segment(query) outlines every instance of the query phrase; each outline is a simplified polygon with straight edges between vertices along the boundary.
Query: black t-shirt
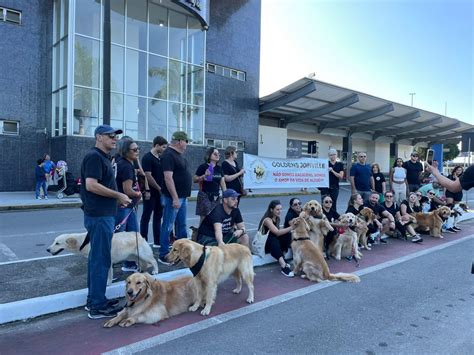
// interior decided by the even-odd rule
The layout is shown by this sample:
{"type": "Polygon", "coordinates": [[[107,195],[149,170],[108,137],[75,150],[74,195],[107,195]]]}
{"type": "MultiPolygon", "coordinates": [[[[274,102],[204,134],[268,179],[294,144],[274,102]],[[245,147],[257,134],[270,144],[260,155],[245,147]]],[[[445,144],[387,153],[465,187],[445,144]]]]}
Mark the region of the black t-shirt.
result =
{"type": "MultiPolygon", "coordinates": [[[[333,173],[329,172],[329,188],[339,188],[339,178],[336,177],[333,173]]],[[[330,160],[329,163],[329,167],[333,167],[332,168],[335,172],[340,173],[342,170],[343,172],[343,164],[340,162],[335,162],[333,165],[330,160]]]]}
{"type": "Polygon", "coordinates": [[[222,235],[224,236],[232,230],[233,226],[244,221],[243,220],[240,211],[238,208],[233,209],[230,214],[226,213],[222,204],[219,204],[205,217],[200,226],[198,232],[199,235],[204,235],[216,238],[215,237],[214,224],[217,223],[222,223],[222,235]]]}
{"type": "MultiPolygon", "coordinates": [[[[162,170],[161,159],[155,156],[150,152],[148,152],[143,156],[142,161],[142,167],[145,172],[151,172],[152,176],[160,187],[163,188],[164,183],[163,168],[162,170]]],[[[151,194],[157,195],[159,192],[150,185],[150,190],[151,194]]]]}
{"type": "MultiPolygon", "coordinates": [[[[221,166],[215,165],[213,168],[212,178],[212,181],[207,181],[207,176],[204,181],[200,182],[202,187],[201,190],[202,191],[213,194],[218,196],[220,187],[220,182],[224,175],[223,174],[221,166]]],[[[195,175],[200,176],[204,175],[209,166],[208,162],[199,166],[196,171],[195,175]]]]}
{"type": "Polygon", "coordinates": [[[423,167],[421,163],[417,161],[418,162],[414,163],[410,160],[404,162],[403,166],[407,171],[407,180],[408,184],[415,185],[419,185],[420,183],[420,174],[423,170],[423,167]]]}
{"type": "Polygon", "coordinates": [[[290,208],[287,213],[285,217],[284,225],[284,229],[285,228],[289,227],[289,221],[291,221],[293,219],[298,217],[300,215],[296,212],[291,208],[290,208]]]}
{"type": "Polygon", "coordinates": [[[353,206],[352,205],[348,207],[345,213],[353,213],[354,215],[358,215],[360,211],[364,208],[364,206],[360,206],[359,209],[357,209],[353,206]]]}
{"type": "Polygon", "coordinates": [[[384,176],[383,173],[379,172],[378,173],[374,173],[372,174],[374,179],[375,185],[375,191],[377,191],[379,193],[383,193],[383,188],[382,183],[386,181],[384,176]]]}
{"type": "Polygon", "coordinates": [[[126,159],[122,158],[116,160],[117,168],[116,180],[117,184],[117,190],[122,193],[124,193],[123,186],[123,182],[127,180],[132,180],[132,188],[135,189],[137,180],[135,170],[134,164],[126,159]]]}
{"type": "MultiPolygon", "coordinates": [[[[163,172],[169,171],[173,171],[173,179],[178,197],[183,198],[189,197],[191,193],[192,176],[188,169],[188,164],[186,159],[178,152],[174,148],[168,147],[163,153],[161,157],[163,172]]],[[[171,196],[164,182],[162,191],[165,196],[170,197],[171,196]]]]}
{"type": "Polygon", "coordinates": [[[113,198],[105,197],[86,190],[86,178],[94,178],[102,185],[108,188],[116,191],[117,187],[113,168],[110,160],[110,156],[97,148],[93,148],[90,152],[86,154],[81,165],[81,179],[82,183],[80,189],[81,199],[83,203],[84,213],[89,216],[94,217],[115,216],[117,211],[117,201],[113,198]]]}
{"type": "Polygon", "coordinates": [[[326,216],[329,221],[329,222],[333,223],[337,220],[339,219],[340,215],[333,209],[331,209],[327,212],[323,207],[323,212],[325,216],[326,216]]]}
{"type": "Polygon", "coordinates": [[[468,190],[474,186],[474,166],[471,166],[467,168],[462,175],[461,174],[460,181],[461,185],[464,190],[468,190]]]}
{"type": "Polygon", "coordinates": [[[385,203],[385,201],[382,206],[385,210],[389,212],[394,218],[395,216],[399,209],[398,207],[394,202],[391,207],[387,207],[385,203]]]}
{"type": "Polygon", "coordinates": [[[420,206],[414,206],[413,210],[410,206],[408,201],[406,200],[405,200],[401,202],[401,205],[405,205],[406,206],[406,210],[408,214],[411,214],[415,212],[422,212],[422,207],[420,206]]]}
{"type": "Polygon", "coordinates": [[[374,205],[372,205],[368,202],[369,203],[365,204],[365,207],[372,209],[372,210],[377,217],[377,218],[381,218],[382,217],[382,213],[386,210],[385,209],[381,204],[377,203],[374,205]]]}
{"type": "MultiPolygon", "coordinates": [[[[239,172],[240,171],[240,167],[239,167],[237,162],[235,161],[233,162],[237,165],[235,167],[226,161],[225,160],[222,164],[222,170],[224,175],[233,175],[239,172]]],[[[242,177],[238,177],[231,181],[226,181],[226,187],[232,189],[233,189],[239,193],[243,187],[240,180],[241,178],[242,177]]]]}

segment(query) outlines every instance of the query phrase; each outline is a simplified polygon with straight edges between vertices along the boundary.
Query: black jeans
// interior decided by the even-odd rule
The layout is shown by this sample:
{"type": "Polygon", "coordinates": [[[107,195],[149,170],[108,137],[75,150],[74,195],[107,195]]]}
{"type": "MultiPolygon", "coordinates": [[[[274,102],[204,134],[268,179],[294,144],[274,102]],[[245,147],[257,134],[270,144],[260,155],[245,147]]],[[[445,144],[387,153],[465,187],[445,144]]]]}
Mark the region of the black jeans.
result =
{"type": "Polygon", "coordinates": [[[141,217],[140,226],[140,232],[143,238],[148,241],[148,227],[151,215],[153,212],[152,230],[153,228],[153,242],[156,246],[160,244],[160,237],[161,221],[163,213],[163,208],[160,201],[160,196],[157,194],[152,194],[149,200],[143,200],[143,212],[141,217]]]}
{"type": "Polygon", "coordinates": [[[272,236],[268,236],[265,246],[265,252],[271,254],[277,261],[280,257],[284,257],[284,253],[290,248],[291,244],[291,234],[289,233],[279,237],[272,236]]]}

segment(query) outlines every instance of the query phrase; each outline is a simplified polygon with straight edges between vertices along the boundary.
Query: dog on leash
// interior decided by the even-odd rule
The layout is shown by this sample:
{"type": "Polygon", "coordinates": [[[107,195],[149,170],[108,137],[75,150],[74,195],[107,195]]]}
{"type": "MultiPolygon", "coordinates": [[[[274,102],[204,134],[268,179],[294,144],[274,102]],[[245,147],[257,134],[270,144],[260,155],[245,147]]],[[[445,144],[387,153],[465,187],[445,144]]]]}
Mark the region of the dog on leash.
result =
{"type": "Polygon", "coordinates": [[[127,278],[125,288],[125,295],[127,303],[124,309],[113,318],[105,323],[104,327],[109,328],[118,325],[122,327],[128,327],[134,324],[140,323],[153,324],[170,317],[186,312],[195,300],[195,286],[192,277],[188,276],[176,279],[168,282],[155,280],[152,276],[148,274],[134,273],[127,278]]]}
{"type": "Polygon", "coordinates": [[[351,213],[347,213],[340,216],[339,221],[346,226],[343,228],[343,233],[339,233],[339,235],[333,241],[329,247],[329,254],[335,257],[336,260],[341,260],[341,257],[347,257],[354,256],[357,261],[361,259],[362,253],[358,249],[358,233],[350,228],[355,227],[358,222],[358,217],[351,213]]]}
{"type": "Polygon", "coordinates": [[[442,206],[434,211],[427,213],[423,213],[419,212],[412,214],[416,218],[416,222],[414,225],[415,228],[429,229],[430,235],[436,238],[444,238],[441,234],[443,222],[451,215],[451,209],[446,206],[442,206]]]}
{"type": "MultiPolygon", "coordinates": [[[[157,262],[154,257],[153,252],[150,246],[140,234],[135,232],[120,232],[114,234],[112,238],[111,257],[112,265],[130,258],[136,259],[139,254],[141,267],[143,266],[142,270],[146,269],[149,265],[153,267],[152,274],[158,274],[159,271],[157,262]]],[[[65,250],[66,251],[88,257],[90,249],[90,243],[88,243],[81,249],[87,234],[85,231],[84,233],[62,234],[56,237],[51,245],[46,250],[51,254],[56,255],[65,250]]],[[[110,285],[113,277],[113,269],[111,266],[108,276],[107,284],[110,285]]]]}
{"type": "Polygon", "coordinates": [[[189,310],[196,311],[204,302],[205,306],[201,312],[202,315],[206,316],[210,314],[211,308],[215,301],[218,284],[233,275],[236,281],[237,285],[233,292],[237,294],[241,292],[243,279],[248,287],[249,293],[246,301],[249,303],[254,303],[254,276],[252,256],[248,247],[238,244],[227,244],[220,246],[204,246],[187,239],[179,239],[173,243],[172,248],[167,257],[169,261],[175,264],[181,262],[193,272],[194,278],[196,285],[196,300],[189,310]]]}
{"type": "Polygon", "coordinates": [[[300,277],[307,278],[314,282],[319,282],[324,280],[335,281],[339,281],[360,282],[360,278],[357,275],[344,273],[331,274],[329,268],[321,250],[309,238],[309,233],[310,228],[305,217],[302,217],[302,213],[296,222],[296,227],[292,232],[292,241],[291,246],[293,253],[294,267],[293,272],[296,274],[304,273],[300,277]]]}

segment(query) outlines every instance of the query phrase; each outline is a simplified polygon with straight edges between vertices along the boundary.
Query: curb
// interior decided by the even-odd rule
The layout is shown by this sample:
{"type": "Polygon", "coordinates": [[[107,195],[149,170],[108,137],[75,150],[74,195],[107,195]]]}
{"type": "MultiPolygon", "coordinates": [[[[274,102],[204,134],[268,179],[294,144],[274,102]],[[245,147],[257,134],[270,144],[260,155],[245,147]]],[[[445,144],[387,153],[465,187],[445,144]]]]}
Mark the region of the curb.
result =
{"type": "MultiPolygon", "coordinates": [[[[85,306],[88,292],[87,288],[83,289],[27,299],[8,303],[0,304],[0,325],[16,321],[24,321],[33,318],[54,313],[85,306]]],[[[190,270],[186,268],[155,275],[152,275],[155,279],[163,281],[174,279],[181,276],[192,276],[190,270]]],[[[124,296],[124,291],[125,281],[120,281],[107,287],[106,294],[108,298],[116,298],[124,296]]],[[[258,256],[252,255],[254,267],[270,264],[276,262],[271,255],[267,254],[262,258],[258,256]]],[[[291,250],[286,256],[286,258],[292,258],[291,250]]]]}

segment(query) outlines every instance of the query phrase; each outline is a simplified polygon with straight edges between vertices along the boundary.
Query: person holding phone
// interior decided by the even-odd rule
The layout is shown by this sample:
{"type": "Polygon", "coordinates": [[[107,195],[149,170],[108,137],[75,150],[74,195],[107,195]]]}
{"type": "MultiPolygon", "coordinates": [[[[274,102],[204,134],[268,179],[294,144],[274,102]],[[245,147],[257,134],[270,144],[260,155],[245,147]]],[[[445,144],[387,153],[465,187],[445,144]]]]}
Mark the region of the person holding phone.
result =
{"type": "Polygon", "coordinates": [[[454,193],[459,192],[463,190],[468,190],[474,186],[474,166],[468,167],[462,175],[457,179],[453,181],[442,175],[438,169],[438,165],[437,162],[433,162],[434,165],[426,164],[426,168],[437,180],[440,185],[444,187],[448,190],[454,193]]]}

